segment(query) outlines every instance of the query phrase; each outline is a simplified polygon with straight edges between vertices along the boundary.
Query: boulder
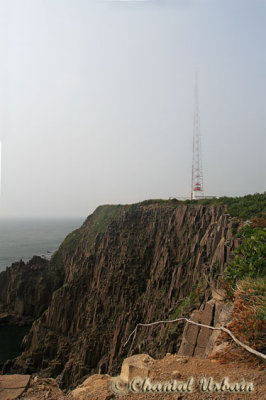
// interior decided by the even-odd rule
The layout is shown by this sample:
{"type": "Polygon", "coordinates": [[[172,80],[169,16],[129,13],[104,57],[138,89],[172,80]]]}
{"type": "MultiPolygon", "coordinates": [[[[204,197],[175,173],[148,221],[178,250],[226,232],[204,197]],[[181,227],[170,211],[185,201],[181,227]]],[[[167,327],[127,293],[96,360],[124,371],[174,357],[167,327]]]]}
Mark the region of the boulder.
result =
{"type": "Polygon", "coordinates": [[[138,377],[145,378],[149,376],[150,367],[153,362],[153,360],[149,355],[145,354],[139,354],[126,358],[123,362],[121,370],[120,378],[126,381],[131,381],[134,377],[138,377]]]}

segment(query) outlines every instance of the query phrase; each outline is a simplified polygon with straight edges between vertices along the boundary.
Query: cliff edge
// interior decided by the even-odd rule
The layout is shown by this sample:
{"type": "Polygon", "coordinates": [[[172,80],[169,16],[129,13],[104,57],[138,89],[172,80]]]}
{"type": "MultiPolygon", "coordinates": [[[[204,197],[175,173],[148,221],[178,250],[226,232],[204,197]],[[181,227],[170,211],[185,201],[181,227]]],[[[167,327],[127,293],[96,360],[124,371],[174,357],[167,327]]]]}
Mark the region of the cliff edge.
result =
{"type": "MultiPolygon", "coordinates": [[[[233,219],[226,211],[225,206],[185,205],[176,201],[147,201],[139,204],[120,206],[101,206],[88,218],[81,227],[68,235],[49,263],[55,271],[61,271],[62,283],[53,293],[46,309],[39,318],[34,321],[31,331],[24,339],[24,351],[22,355],[4,367],[4,372],[14,371],[29,374],[38,371],[44,376],[55,377],[62,387],[72,387],[85,377],[93,373],[116,373],[123,358],[127,357],[129,346],[122,346],[137,323],[177,317],[183,315],[190,315],[191,310],[198,308],[212,296],[203,275],[203,270],[214,279],[225,267],[238,243],[232,236],[233,219]]],[[[134,344],[133,353],[148,352],[153,357],[160,357],[167,353],[176,353],[181,345],[183,326],[160,327],[150,329],[141,329],[134,344]]]]}

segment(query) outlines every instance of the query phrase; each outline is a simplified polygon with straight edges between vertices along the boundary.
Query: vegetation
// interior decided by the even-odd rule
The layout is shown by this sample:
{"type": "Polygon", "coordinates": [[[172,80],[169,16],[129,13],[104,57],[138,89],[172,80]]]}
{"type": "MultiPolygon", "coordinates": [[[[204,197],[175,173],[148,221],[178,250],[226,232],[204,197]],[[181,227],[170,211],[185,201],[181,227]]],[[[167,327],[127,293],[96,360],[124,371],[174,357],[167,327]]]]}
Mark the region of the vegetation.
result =
{"type": "Polygon", "coordinates": [[[62,244],[65,249],[66,247],[69,251],[73,251],[79,243],[79,242],[81,238],[81,231],[80,229],[76,229],[68,235],[67,236],[62,244]]]}
{"type": "Polygon", "coordinates": [[[248,219],[256,217],[266,217],[266,192],[261,194],[257,193],[252,195],[248,195],[241,197],[226,197],[206,199],[194,200],[188,200],[184,201],[184,204],[189,204],[212,205],[223,205],[227,207],[227,212],[231,215],[243,219],[248,219]]]}
{"type": "Polygon", "coordinates": [[[233,217],[240,218],[245,220],[257,217],[258,218],[266,218],[266,192],[262,193],[256,193],[252,195],[248,195],[241,197],[229,197],[225,196],[218,198],[213,197],[208,199],[190,200],[182,201],[174,198],[169,200],[157,199],[152,199],[143,201],[137,204],[145,206],[157,204],[174,205],[184,204],[187,205],[221,205],[226,207],[228,213],[233,217]]]}
{"type": "Polygon", "coordinates": [[[169,200],[161,199],[153,199],[145,200],[141,202],[137,203],[137,205],[145,206],[149,205],[160,204],[169,205],[178,204],[182,204],[183,202],[174,198],[172,199],[167,199],[169,200]]]}
{"type": "MultiPolygon", "coordinates": [[[[265,354],[266,348],[266,280],[261,278],[254,279],[248,278],[239,283],[234,294],[234,307],[231,315],[232,321],[228,326],[231,332],[235,334],[237,338],[245,344],[260,352],[265,354]]],[[[221,362],[236,361],[251,362],[252,364],[259,365],[263,363],[263,361],[245,351],[237,345],[235,343],[232,339],[228,337],[226,333],[222,333],[219,337],[217,344],[222,344],[226,339],[227,343],[226,347],[214,354],[212,358],[218,359],[221,362]]]]}
{"type": "MultiPolygon", "coordinates": [[[[234,302],[233,310],[231,316],[233,321],[227,326],[236,336],[239,340],[261,353],[265,353],[266,347],[266,227],[264,215],[263,217],[253,219],[245,227],[241,229],[238,235],[242,242],[235,252],[235,256],[225,271],[225,279],[227,286],[229,296],[233,298],[234,302]]],[[[227,339],[227,346],[213,356],[222,362],[237,361],[251,362],[257,365],[262,363],[257,357],[247,353],[240,348],[224,332],[219,336],[218,345],[227,339]]]]}
{"type": "MultiPolygon", "coordinates": [[[[180,303],[177,307],[169,316],[169,320],[173,320],[182,317],[189,317],[194,310],[200,307],[205,298],[206,292],[208,290],[208,286],[206,280],[202,278],[199,282],[195,288],[191,291],[189,295],[182,299],[180,303]]],[[[161,333],[161,337],[165,338],[167,334],[176,335],[178,336],[182,334],[183,328],[182,324],[178,326],[174,325],[167,325],[162,328],[161,333]]],[[[162,342],[162,349],[164,345],[164,342],[162,342]]]]}
{"type": "Polygon", "coordinates": [[[245,278],[257,278],[266,276],[266,228],[255,228],[251,225],[247,225],[240,231],[239,236],[242,239],[242,243],[235,252],[235,256],[231,262],[227,267],[225,271],[225,279],[228,283],[231,289],[234,290],[238,281],[245,278]]]}
{"type": "Polygon", "coordinates": [[[119,205],[105,205],[97,208],[93,214],[89,218],[89,234],[87,240],[87,244],[88,248],[93,242],[98,234],[102,234],[106,232],[110,223],[120,216],[122,209],[123,211],[123,206],[119,205]]]}

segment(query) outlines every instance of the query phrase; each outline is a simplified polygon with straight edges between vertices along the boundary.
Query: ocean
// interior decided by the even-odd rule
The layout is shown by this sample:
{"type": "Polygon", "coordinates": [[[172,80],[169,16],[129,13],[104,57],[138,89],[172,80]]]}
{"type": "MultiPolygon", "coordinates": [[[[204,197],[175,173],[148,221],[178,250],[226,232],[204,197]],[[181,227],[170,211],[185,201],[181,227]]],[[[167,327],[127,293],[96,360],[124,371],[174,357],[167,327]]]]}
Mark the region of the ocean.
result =
{"type": "Polygon", "coordinates": [[[57,249],[68,233],[81,226],[86,217],[79,217],[81,218],[41,219],[0,219],[0,272],[4,270],[14,262],[20,260],[27,261],[34,255],[38,255],[48,259],[57,249]]]}

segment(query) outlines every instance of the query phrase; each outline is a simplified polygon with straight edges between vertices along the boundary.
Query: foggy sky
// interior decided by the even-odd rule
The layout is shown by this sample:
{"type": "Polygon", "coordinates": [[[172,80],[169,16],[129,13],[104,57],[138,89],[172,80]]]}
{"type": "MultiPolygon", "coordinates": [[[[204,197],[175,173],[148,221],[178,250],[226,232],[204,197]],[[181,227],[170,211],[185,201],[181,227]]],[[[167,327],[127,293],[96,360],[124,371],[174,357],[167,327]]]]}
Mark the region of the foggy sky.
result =
{"type": "Polygon", "coordinates": [[[172,196],[189,196],[191,183],[194,72],[198,70],[200,111],[203,157],[204,190],[206,195],[242,195],[266,190],[266,119],[266,54],[265,49],[266,27],[266,0],[199,0],[109,1],[67,0],[0,0],[0,137],[2,144],[2,177],[1,216],[86,216],[100,204],[129,203],[151,198],[168,198],[172,196]]]}

